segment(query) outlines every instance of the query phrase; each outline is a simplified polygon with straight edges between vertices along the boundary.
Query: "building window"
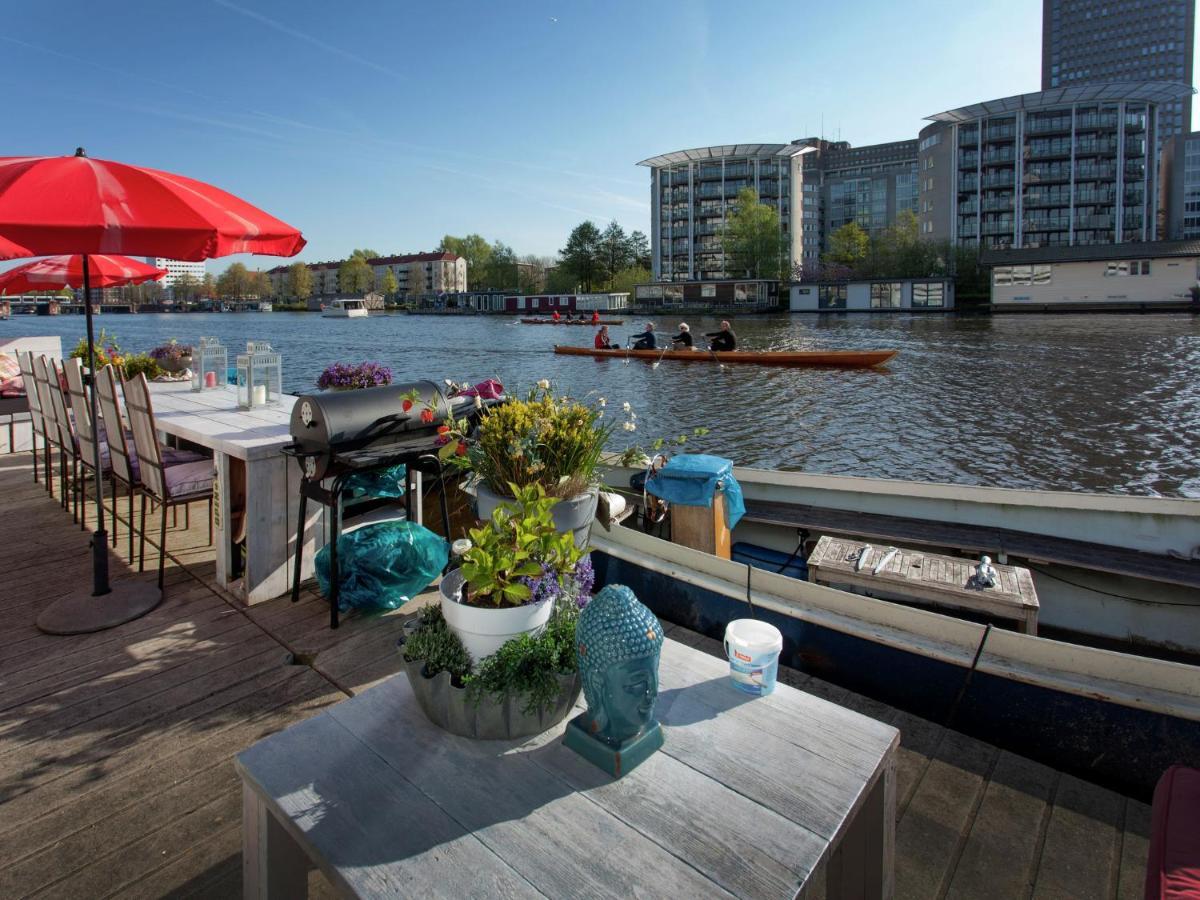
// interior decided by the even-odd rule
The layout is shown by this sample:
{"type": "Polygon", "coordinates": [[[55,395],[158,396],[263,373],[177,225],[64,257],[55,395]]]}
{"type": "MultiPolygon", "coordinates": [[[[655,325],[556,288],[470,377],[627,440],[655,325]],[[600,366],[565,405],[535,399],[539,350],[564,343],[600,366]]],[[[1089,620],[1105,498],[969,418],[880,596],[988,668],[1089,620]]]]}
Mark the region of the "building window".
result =
{"type": "Polygon", "coordinates": [[[683,289],[682,285],[676,286],[672,285],[664,286],[664,305],[670,306],[675,305],[682,305],[683,301],[683,289]]]}
{"type": "Polygon", "coordinates": [[[847,301],[847,286],[843,284],[824,284],[819,286],[818,309],[845,309],[847,301]]]}
{"type": "Polygon", "coordinates": [[[880,282],[871,284],[870,291],[870,301],[871,308],[901,308],[901,282],[880,282]]]}
{"type": "Polygon", "coordinates": [[[1144,275],[1150,275],[1150,260],[1133,260],[1131,261],[1117,261],[1107,263],[1104,275],[1108,277],[1118,277],[1144,275]]]}
{"type": "Polygon", "coordinates": [[[945,307],[945,285],[941,282],[931,282],[929,283],[914,283],[912,287],[912,307],[945,307]]]}
{"type": "Polygon", "coordinates": [[[701,298],[714,298],[716,295],[716,285],[711,283],[701,284],[701,298]]]}

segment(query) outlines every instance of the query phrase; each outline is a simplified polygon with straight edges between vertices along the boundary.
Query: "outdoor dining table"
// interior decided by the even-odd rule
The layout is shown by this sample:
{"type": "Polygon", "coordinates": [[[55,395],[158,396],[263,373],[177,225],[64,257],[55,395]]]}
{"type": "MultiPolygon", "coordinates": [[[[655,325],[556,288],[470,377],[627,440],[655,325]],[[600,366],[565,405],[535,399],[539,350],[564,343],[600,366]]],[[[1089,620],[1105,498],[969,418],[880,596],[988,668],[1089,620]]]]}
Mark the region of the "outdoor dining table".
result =
{"type": "MultiPolygon", "coordinates": [[[[190,381],[150,383],[156,430],[212,451],[216,472],[214,483],[214,531],[217,583],[250,605],[266,601],[290,591],[296,543],[300,470],[296,463],[281,453],[281,448],[291,442],[289,423],[295,396],[281,395],[279,404],[240,410],[233,386],[193,392],[190,381]],[[244,558],[235,544],[244,533],[245,549],[244,558]],[[244,512],[244,525],[237,527],[244,512]]],[[[307,518],[301,579],[311,577],[315,551],[325,544],[322,512],[315,509],[307,518]]]]}
{"type": "Polygon", "coordinates": [[[663,748],[617,780],[561,744],[565,721],[532,740],[478,741],[444,732],[423,716],[405,672],[245,750],[235,760],[243,785],[243,891],[245,898],[304,897],[314,865],[343,895],[366,897],[712,897],[783,898],[820,896],[878,898],[893,897],[898,731],[887,725],[781,683],[766,697],[752,697],[731,687],[728,663],[668,638],[662,647],[657,715],[666,733],[663,748]]]}

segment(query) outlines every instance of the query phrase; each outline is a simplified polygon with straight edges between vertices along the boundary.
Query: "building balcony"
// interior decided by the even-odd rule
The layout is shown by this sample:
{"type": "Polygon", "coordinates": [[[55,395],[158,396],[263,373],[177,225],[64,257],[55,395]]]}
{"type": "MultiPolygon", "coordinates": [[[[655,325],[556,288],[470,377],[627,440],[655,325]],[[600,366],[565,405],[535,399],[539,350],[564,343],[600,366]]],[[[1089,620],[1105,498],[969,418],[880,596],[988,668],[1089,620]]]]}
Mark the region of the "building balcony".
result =
{"type": "Polygon", "coordinates": [[[958,168],[966,170],[973,170],[977,168],[979,160],[979,153],[966,153],[959,156],[958,168]]]}
{"type": "Polygon", "coordinates": [[[1053,207],[1069,207],[1070,201],[1069,193],[1054,191],[1032,191],[1025,194],[1022,200],[1023,207],[1028,208],[1053,207]]]}
{"type": "Polygon", "coordinates": [[[1012,235],[1014,231],[1014,224],[1010,219],[1009,221],[993,222],[984,222],[980,229],[980,233],[985,236],[1012,235]]]}
{"type": "Polygon", "coordinates": [[[1013,210],[1013,201],[1012,197],[994,197],[983,200],[982,209],[987,212],[1007,212],[1013,210]]]}
{"type": "Polygon", "coordinates": [[[1071,157],[1071,148],[1069,142],[1064,143],[1046,144],[1031,144],[1027,150],[1027,157],[1031,159],[1063,159],[1071,157]]]}
{"type": "Polygon", "coordinates": [[[980,183],[984,189],[991,188],[1012,188],[1015,184],[1015,172],[1009,171],[1006,173],[1000,173],[987,175],[982,178],[980,183]]]}
{"type": "Polygon", "coordinates": [[[960,129],[958,136],[959,147],[978,146],[978,128],[971,128],[969,129],[960,129]]]}
{"type": "Polygon", "coordinates": [[[1134,165],[1126,165],[1124,169],[1124,176],[1126,180],[1141,181],[1145,179],[1146,173],[1146,169],[1144,164],[1139,163],[1134,165]]]}
{"type": "Polygon", "coordinates": [[[699,167],[696,171],[696,178],[703,181],[720,180],[722,177],[722,166],[705,165],[699,167]]]}
{"type": "Polygon", "coordinates": [[[1100,130],[1115,129],[1117,126],[1117,116],[1114,114],[1105,114],[1101,115],[1091,114],[1077,116],[1075,126],[1076,132],[1087,130],[1100,130]]]}
{"type": "Polygon", "coordinates": [[[1091,165],[1085,164],[1076,166],[1076,176],[1077,180],[1102,180],[1109,181],[1115,178],[1116,174],[1116,167],[1113,165],[1091,165]]]}
{"type": "Polygon", "coordinates": [[[1070,115],[1060,117],[1039,119],[1029,118],[1026,122],[1026,131],[1031,134],[1068,133],[1072,130],[1070,115]]]}
{"type": "Polygon", "coordinates": [[[972,177],[970,178],[960,178],[957,185],[958,192],[970,193],[976,192],[980,186],[977,178],[972,177]]]}
{"type": "Polygon", "coordinates": [[[1115,191],[1077,191],[1075,198],[1076,205],[1086,204],[1091,205],[1107,205],[1113,203],[1115,198],[1115,191]]]}
{"type": "Polygon", "coordinates": [[[1113,216],[1108,214],[1103,214],[1099,215],[1090,215],[1076,216],[1075,221],[1075,229],[1111,229],[1114,224],[1113,216]]]}
{"type": "Polygon", "coordinates": [[[979,205],[977,201],[973,200],[960,204],[958,207],[958,213],[961,215],[976,215],[979,211],[979,205]]]}
{"type": "Polygon", "coordinates": [[[1100,141],[1078,141],[1076,147],[1076,155],[1084,156],[1095,155],[1111,155],[1116,153],[1117,149],[1117,141],[1113,139],[1100,141]]]}
{"type": "Polygon", "coordinates": [[[1122,219],[1123,228],[1133,228],[1140,229],[1144,226],[1145,220],[1143,215],[1139,212],[1125,212],[1122,219]]]}
{"type": "Polygon", "coordinates": [[[1065,231],[1070,229],[1070,220],[1068,216],[1052,216],[1050,217],[1037,217],[1024,220],[1023,225],[1023,231],[1065,231]]]}
{"type": "Polygon", "coordinates": [[[990,151],[983,153],[981,158],[983,165],[987,166],[1002,165],[1011,165],[1016,159],[1015,153],[1010,147],[1002,151],[990,151]]]}
{"type": "Polygon", "coordinates": [[[1009,140],[1015,137],[1015,126],[1011,125],[995,126],[987,128],[985,132],[985,141],[990,142],[1009,140]]]}

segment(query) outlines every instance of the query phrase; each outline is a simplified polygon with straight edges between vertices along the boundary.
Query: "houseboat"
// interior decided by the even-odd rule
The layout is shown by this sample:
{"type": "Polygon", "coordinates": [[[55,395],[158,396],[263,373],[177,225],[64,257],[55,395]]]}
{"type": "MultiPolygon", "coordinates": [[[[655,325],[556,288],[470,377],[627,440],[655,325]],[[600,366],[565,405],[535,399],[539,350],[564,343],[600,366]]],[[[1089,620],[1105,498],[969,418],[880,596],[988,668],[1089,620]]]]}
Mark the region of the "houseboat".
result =
{"type": "Polygon", "coordinates": [[[336,299],[322,308],[322,316],[333,318],[350,318],[365,317],[369,314],[365,301],[361,299],[336,299]]]}

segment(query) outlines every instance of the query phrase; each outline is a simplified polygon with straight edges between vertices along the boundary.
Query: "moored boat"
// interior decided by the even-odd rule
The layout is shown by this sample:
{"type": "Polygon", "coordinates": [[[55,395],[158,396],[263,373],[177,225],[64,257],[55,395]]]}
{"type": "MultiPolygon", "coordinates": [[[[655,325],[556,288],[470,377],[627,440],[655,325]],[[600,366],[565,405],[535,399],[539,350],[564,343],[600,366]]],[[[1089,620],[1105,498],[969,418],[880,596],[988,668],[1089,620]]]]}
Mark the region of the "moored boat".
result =
{"type": "Polygon", "coordinates": [[[643,359],[653,362],[664,359],[681,361],[795,367],[834,367],[865,368],[883,365],[896,356],[899,350],[752,351],[744,350],[724,352],[700,350],[644,350],[622,349],[601,350],[586,347],[555,345],[555,354],[586,356],[601,358],[643,359]]]}
{"type": "Polygon", "coordinates": [[[349,318],[366,317],[368,313],[365,301],[360,299],[337,299],[322,308],[322,316],[334,318],[349,318]]]}
{"type": "Polygon", "coordinates": [[[572,325],[576,326],[607,325],[620,325],[624,324],[624,319],[602,319],[597,322],[593,322],[590,320],[568,320],[564,319],[556,320],[548,318],[522,318],[520,323],[531,325],[572,325]]]}

